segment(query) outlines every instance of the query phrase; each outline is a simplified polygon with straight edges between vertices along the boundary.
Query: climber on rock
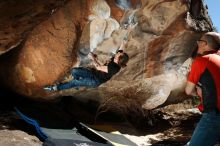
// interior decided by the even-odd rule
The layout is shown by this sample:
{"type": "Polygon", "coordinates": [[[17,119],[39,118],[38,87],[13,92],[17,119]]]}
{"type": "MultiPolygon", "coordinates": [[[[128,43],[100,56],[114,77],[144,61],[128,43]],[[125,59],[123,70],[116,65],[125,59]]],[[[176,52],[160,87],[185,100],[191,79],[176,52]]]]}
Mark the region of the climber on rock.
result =
{"type": "Polygon", "coordinates": [[[71,70],[71,74],[73,78],[69,81],[65,83],[61,83],[44,87],[44,90],[49,91],[57,91],[72,88],[86,87],[91,88],[97,87],[103,83],[104,83],[112,78],[111,77],[120,71],[121,67],[126,67],[127,61],[128,63],[129,58],[128,54],[124,52],[121,48],[123,48],[125,41],[123,41],[122,45],[116,53],[106,64],[102,65],[98,62],[96,54],[90,53],[89,53],[88,57],[93,61],[95,68],[82,67],[78,67],[74,68],[71,70]]]}

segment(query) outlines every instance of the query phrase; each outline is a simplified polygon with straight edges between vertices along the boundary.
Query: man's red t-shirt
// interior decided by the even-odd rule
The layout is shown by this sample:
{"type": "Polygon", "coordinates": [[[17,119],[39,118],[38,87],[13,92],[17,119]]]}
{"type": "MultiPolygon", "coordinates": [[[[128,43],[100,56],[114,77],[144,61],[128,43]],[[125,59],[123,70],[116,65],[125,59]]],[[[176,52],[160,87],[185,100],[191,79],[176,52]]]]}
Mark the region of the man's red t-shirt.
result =
{"type": "Polygon", "coordinates": [[[199,81],[201,85],[202,83],[202,97],[201,102],[203,103],[199,106],[199,110],[205,112],[206,112],[218,109],[220,112],[220,56],[215,53],[217,52],[213,52],[207,55],[196,57],[192,65],[191,70],[188,77],[188,81],[193,83],[198,85],[199,81]]]}

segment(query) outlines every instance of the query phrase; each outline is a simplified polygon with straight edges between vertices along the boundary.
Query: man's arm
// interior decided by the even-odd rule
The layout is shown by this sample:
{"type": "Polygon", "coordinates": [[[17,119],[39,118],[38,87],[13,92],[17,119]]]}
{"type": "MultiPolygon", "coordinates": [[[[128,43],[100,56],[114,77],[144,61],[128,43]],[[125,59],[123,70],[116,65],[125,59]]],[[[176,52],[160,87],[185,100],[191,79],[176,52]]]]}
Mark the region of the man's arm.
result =
{"type": "Polygon", "coordinates": [[[108,67],[106,66],[100,66],[96,67],[97,70],[108,73],[108,67]]]}
{"type": "Polygon", "coordinates": [[[123,40],[121,45],[120,46],[118,50],[123,50],[125,47],[126,42],[127,44],[127,40],[123,40]]]}
{"type": "Polygon", "coordinates": [[[89,57],[92,61],[93,59],[93,62],[97,70],[108,73],[108,67],[106,66],[101,65],[98,61],[96,56],[94,55],[96,54],[90,53],[89,52],[89,57]]]}
{"type": "Polygon", "coordinates": [[[185,91],[187,95],[196,96],[198,96],[196,89],[196,85],[193,83],[189,81],[188,80],[186,86],[185,91]]]}

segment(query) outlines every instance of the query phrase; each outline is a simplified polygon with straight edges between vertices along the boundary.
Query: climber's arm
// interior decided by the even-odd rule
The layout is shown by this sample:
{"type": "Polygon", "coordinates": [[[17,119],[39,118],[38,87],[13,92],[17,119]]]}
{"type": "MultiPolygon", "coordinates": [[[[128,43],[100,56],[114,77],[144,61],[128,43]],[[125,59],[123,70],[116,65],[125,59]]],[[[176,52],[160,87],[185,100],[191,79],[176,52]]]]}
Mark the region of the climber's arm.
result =
{"type": "Polygon", "coordinates": [[[93,62],[97,70],[108,73],[108,67],[100,64],[97,59],[96,55],[92,53],[90,53],[89,56],[90,59],[94,61],[93,62]]]}
{"type": "Polygon", "coordinates": [[[125,47],[126,42],[127,44],[127,40],[123,40],[121,45],[120,46],[118,50],[123,50],[125,47]]]}
{"type": "Polygon", "coordinates": [[[137,23],[133,25],[131,25],[128,27],[127,32],[123,39],[122,43],[119,48],[118,50],[123,50],[125,47],[125,45],[128,41],[128,37],[133,29],[135,28],[133,27],[136,27],[138,23],[137,23]]]}
{"type": "Polygon", "coordinates": [[[96,67],[96,69],[101,71],[104,72],[108,73],[108,67],[106,66],[100,66],[96,67]]]}

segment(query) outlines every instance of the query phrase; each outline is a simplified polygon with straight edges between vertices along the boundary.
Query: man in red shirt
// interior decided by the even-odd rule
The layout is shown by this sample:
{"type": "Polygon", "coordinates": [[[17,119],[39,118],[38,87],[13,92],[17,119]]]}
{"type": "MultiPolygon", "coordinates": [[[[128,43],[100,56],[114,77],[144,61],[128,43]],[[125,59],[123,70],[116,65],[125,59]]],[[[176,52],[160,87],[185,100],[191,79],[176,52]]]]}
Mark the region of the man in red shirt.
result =
{"type": "Polygon", "coordinates": [[[211,33],[207,33],[202,36],[200,40],[197,41],[198,47],[197,56],[194,60],[188,78],[187,84],[185,90],[186,94],[194,96],[200,96],[201,100],[201,104],[198,109],[203,113],[201,118],[196,128],[190,141],[190,146],[212,146],[220,140],[220,57],[217,53],[220,47],[219,40],[220,36],[216,33],[212,32],[211,33]]]}

